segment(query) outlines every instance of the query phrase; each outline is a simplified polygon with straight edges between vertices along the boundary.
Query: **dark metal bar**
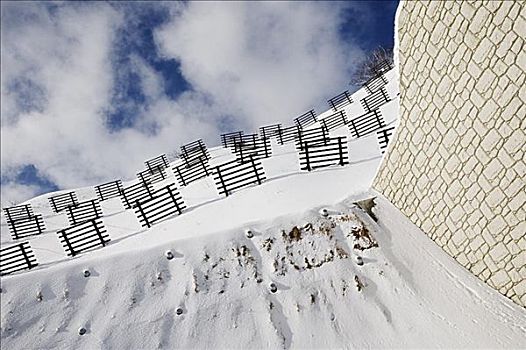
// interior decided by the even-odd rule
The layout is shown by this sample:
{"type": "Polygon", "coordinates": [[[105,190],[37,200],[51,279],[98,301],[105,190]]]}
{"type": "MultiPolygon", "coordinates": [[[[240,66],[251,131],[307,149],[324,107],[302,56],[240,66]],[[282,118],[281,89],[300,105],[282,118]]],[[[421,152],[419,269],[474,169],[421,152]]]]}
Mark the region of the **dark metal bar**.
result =
{"type": "Polygon", "coordinates": [[[136,200],[136,206],[139,210],[148,228],[152,227],[151,226],[146,215],[145,214],[143,209],[139,201],[140,200],[136,200]]]}

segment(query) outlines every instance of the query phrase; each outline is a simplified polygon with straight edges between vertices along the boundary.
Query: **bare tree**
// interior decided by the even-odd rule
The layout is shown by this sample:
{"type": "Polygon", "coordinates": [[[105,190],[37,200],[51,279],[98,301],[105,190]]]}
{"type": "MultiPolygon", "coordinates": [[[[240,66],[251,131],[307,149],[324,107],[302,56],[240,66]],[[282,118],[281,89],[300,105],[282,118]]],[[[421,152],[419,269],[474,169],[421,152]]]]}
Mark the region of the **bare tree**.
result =
{"type": "Polygon", "coordinates": [[[375,77],[393,68],[394,66],[393,56],[393,52],[392,48],[379,47],[372,51],[370,55],[363,61],[354,74],[351,80],[351,84],[356,85],[362,85],[370,79],[375,77]]]}

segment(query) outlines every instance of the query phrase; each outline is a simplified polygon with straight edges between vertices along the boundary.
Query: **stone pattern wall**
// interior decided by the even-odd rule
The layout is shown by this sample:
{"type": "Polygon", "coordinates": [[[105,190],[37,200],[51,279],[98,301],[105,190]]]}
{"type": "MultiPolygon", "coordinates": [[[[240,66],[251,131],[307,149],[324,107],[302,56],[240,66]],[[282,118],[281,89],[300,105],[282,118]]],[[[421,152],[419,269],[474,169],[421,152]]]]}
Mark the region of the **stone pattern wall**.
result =
{"type": "Polygon", "coordinates": [[[526,141],[526,2],[498,1],[442,1],[422,2],[410,1],[400,5],[398,18],[400,89],[400,125],[373,186],[462,265],[488,284],[520,305],[526,306],[526,165],[525,161],[526,141]]]}

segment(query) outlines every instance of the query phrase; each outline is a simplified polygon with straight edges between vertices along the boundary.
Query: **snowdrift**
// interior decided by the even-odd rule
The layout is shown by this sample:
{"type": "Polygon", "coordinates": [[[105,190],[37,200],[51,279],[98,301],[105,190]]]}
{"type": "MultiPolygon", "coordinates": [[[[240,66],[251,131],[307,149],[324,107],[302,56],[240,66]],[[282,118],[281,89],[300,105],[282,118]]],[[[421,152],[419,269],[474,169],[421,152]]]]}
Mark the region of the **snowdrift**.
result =
{"type": "MultiPolygon", "coordinates": [[[[118,198],[102,202],[103,220],[112,240],[109,246],[68,259],[56,238],[56,230],[67,226],[65,215],[52,214],[45,195],[29,200],[36,212],[43,213],[47,228],[45,235],[31,237],[31,244],[40,264],[38,268],[2,278],[1,305],[1,347],[8,349],[36,348],[135,349],[173,348],[342,348],[433,347],[481,347],[504,348],[525,346],[526,319],[524,310],[478,280],[447,255],[370,187],[382,157],[376,135],[372,135],[348,141],[350,165],[323,169],[307,173],[299,171],[298,155],[293,145],[272,145],[273,157],[262,160],[267,179],[262,185],[241,190],[226,198],[218,195],[212,179],[206,178],[179,189],[188,208],[184,214],[164,221],[148,229],[141,227],[132,211],[125,210],[118,198]],[[372,195],[376,196],[375,221],[355,203],[372,195]]],[[[380,107],[388,123],[396,125],[397,99],[380,107]]],[[[215,165],[234,158],[225,148],[211,148],[210,154],[215,165]]],[[[346,107],[347,116],[363,114],[363,107],[356,102],[346,107]]],[[[81,200],[95,197],[92,187],[74,190],[81,200]]],[[[388,89],[392,97],[398,94],[393,72],[389,72],[388,89]]],[[[2,223],[1,239],[3,244],[10,241],[6,225],[2,223]]],[[[349,135],[349,129],[342,127],[330,135],[349,135]]],[[[368,93],[360,89],[352,98],[357,101],[368,93]]]]}

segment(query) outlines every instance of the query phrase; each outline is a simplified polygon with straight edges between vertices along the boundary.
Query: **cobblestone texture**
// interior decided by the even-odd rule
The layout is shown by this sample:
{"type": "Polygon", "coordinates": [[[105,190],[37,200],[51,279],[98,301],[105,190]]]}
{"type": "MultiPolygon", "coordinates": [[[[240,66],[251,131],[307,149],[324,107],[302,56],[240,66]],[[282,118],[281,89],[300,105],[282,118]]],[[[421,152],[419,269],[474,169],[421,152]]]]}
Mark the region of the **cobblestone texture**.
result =
{"type": "Polygon", "coordinates": [[[526,2],[503,1],[417,2],[410,1],[400,5],[398,21],[400,85],[400,126],[373,185],[439,245],[460,263],[489,285],[522,306],[526,306],[526,161],[526,87],[526,2]]]}

